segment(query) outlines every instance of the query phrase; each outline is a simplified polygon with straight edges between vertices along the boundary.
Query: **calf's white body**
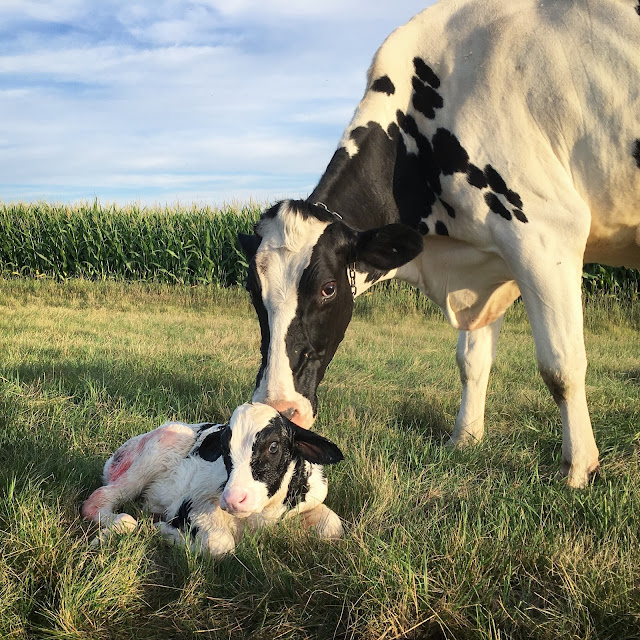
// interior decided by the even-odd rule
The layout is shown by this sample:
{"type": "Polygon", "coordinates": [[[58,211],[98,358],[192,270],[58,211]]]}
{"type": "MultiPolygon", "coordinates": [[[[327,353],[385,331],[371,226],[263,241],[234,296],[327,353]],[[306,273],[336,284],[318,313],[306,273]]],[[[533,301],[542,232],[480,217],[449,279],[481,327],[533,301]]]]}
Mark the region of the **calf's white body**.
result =
{"type": "Polygon", "coordinates": [[[246,528],[250,530],[299,514],[305,526],[314,526],[322,539],[342,536],[342,525],[338,516],[323,504],[327,494],[327,484],[321,465],[340,461],[342,455],[335,445],[322,437],[294,425],[272,408],[261,404],[245,404],[237,408],[228,424],[169,422],[152,431],[132,438],[123,444],[105,464],[103,477],[104,485],[93,492],[83,506],[83,516],[100,524],[102,537],[108,532],[134,529],[138,522],[129,514],[116,512],[118,505],[143,495],[146,508],[158,519],[157,525],[163,534],[177,542],[187,544],[198,550],[206,549],[214,556],[232,551],[246,528]]]}

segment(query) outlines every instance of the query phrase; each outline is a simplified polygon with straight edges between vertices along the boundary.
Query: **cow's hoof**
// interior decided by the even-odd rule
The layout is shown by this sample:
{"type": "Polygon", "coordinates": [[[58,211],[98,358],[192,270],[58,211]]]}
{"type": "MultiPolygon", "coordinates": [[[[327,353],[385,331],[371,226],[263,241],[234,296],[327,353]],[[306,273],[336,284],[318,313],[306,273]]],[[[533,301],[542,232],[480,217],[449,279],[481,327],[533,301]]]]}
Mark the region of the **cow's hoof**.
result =
{"type": "Polygon", "coordinates": [[[586,466],[582,465],[572,464],[568,461],[563,459],[560,471],[560,477],[565,478],[569,487],[579,489],[585,488],[591,484],[598,473],[600,468],[599,461],[596,461],[586,466]]]}
{"type": "Polygon", "coordinates": [[[445,448],[451,449],[462,448],[475,445],[481,441],[484,434],[482,433],[475,433],[468,431],[463,431],[459,433],[454,432],[445,444],[445,448]]]}

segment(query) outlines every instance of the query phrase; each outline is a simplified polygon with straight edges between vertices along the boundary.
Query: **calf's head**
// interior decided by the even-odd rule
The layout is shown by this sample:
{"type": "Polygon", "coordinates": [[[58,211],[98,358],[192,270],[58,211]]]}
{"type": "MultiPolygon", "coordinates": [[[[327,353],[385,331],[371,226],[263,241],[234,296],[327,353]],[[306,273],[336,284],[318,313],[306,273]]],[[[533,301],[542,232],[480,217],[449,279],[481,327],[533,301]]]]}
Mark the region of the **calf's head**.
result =
{"type": "Polygon", "coordinates": [[[301,428],[280,414],[272,407],[262,404],[244,404],[235,409],[228,426],[215,433],[229,478],[219,500],[221,508],[240,518],[260,513],[274,500],[281,490],[285,493],[299,459],[322,465],[336,463],[343,459],[342,453],[335,444],[317,434],[301,428]]]}
{"type": "Polygon", "coordinates": [[[313,424],[317,407],[317,388],[344,335],[353,311],[353,297],[348,276],[348,266],[355,263],[357,271],[379,276],[407,263],[421,253],[423,242],[419,233],[402,224],[392,224],[362,232],[357,232],[328,210],[305,201],[283,201],[265,212],[256,226],[254,235],[239,235],[239,241],[249,261],[247,287],[260,322],[262,363],[257,376],[253,401],[269,404],[299,425],[308,428],[313,424]]]}

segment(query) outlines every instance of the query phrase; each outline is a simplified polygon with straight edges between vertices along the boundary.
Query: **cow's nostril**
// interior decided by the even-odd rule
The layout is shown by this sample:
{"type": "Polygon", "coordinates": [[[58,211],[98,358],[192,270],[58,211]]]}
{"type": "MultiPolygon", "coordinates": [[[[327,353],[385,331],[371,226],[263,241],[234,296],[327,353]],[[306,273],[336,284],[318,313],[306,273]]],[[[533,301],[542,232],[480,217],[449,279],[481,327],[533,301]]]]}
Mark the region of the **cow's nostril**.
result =
{"type": "Polygon", "coordinates": [[[295,414],[296,413],[296,409],[292,407],[290,407],[280,412],[288,419],[291,419],[295,414]]]}

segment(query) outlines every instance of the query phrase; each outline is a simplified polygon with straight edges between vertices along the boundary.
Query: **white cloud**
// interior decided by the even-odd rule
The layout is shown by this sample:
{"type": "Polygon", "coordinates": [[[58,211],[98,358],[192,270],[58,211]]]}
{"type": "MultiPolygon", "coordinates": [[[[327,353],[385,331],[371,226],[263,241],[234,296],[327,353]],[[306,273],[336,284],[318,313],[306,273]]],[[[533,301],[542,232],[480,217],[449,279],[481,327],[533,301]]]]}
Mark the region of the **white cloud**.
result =
{"type": "Polygon", "coordinates": [[[390,30],[415,12],[413,0],[401,4],[405,15],[398,19],[399,7],[371,8],[363,2],[291,2],[280,0],[118,1],[98,4],[84,0],[49,0],[45,2],[4,0],[0,5],[0,19],[6,22],[5,55],[0,54],[0,194],[4,199],[37,197],[47,193],[53,198],[107,197],[150,198],[185,199],[193,189],[193,197],[232,199],[233,193],[277,196],[309,193],[324,169],[364,89],[364,74],[374,50],[390,30]]]}

